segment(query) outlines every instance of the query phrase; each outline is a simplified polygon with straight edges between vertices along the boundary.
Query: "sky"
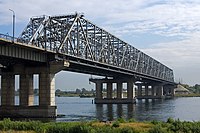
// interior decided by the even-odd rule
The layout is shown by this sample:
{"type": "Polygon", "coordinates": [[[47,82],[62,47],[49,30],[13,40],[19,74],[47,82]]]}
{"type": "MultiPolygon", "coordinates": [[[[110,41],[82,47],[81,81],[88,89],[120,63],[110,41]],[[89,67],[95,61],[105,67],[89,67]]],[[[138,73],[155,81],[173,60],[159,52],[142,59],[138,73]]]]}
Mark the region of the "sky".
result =
{"type": "MultiPolygon", "coordinates": [[[[131,45],[153,57],[155,59],[173,69],[176,82],[182,82],[191,85],[200,84],[200,5],[200,0],[0,0],[0,33],[12,35],[12,13],[9,9],[15,10],[16,20],[16,36],[19,36],[27,24],[30,18],[34,16],[49,15],[55,15],[72,14],[76,12],[84,14],[85,18],[108,31],[131,45]]],[[[74,90],[77,88],[81,88],[92,89],[94,86],[88,82],[90,75],[67,72],[61,72],[56,75],[56,89],[67,90],[74,90]]]]}

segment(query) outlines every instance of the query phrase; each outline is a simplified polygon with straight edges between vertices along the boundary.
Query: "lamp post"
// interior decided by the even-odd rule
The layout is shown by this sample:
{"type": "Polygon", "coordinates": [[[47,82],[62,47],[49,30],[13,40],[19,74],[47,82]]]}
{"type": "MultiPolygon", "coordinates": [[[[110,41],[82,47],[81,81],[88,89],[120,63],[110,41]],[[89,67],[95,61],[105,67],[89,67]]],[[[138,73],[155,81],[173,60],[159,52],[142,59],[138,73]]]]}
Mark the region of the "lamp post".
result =
{"type": "Polygon", "coordinates": [[[15,32],[15,14],[14,10],[10,9],[9,9],[13,14],[13,40],[12,40],[14,44],[15,32]]]}

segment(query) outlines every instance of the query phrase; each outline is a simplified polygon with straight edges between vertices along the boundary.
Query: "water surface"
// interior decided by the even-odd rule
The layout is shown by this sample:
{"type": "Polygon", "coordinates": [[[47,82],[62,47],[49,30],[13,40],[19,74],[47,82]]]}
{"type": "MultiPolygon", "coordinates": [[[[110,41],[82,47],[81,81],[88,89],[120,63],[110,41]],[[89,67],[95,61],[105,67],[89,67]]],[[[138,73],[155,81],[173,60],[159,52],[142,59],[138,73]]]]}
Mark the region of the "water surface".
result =
{"type": "Polygon", "coordinates": [[[57,118],[57,121],[73,121],[90,120],[94,120],[96,119],[104,121],[120,118],[130,119],[133,118],[139,121],[150,120],[158,120],[165,121],[170,117],[177,119],[189,121],[200,121],[200,117],[199,113],[200,107],[200,97],[178,98],[166,100],[138,100],[136,104],[92,104],[92,102],[93,98],[89,98],[69,97],[56,97],[56,103],[58,110],[58,114],[63,114],[66,116],[63,118],[57,118]]]}

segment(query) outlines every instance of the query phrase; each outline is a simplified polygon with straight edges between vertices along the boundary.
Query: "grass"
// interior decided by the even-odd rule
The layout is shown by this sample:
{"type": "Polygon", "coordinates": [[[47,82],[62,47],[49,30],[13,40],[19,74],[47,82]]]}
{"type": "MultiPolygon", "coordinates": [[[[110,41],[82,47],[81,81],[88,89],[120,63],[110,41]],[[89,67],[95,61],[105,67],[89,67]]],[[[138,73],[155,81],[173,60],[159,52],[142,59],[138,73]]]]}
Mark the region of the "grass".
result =
{"type": "Polygon", "coordinates": [[[200,94],[192,93],[190,94],[175,94],[175,97],[200,97],[200,94]]]}
{"type": "Polygon", "coordinates": [[[139,132],[142,132],[149,131],[153,125],[154,124],[149,123],[146,123],[142,122],[144,123],[140,122],[136,122],[132,123],[121,123],[120,126],[122,128],[128,127],[134,129],[139,132]]]}
{"type": "Polygon", "coordinates": [[[18,131],[11,130],[7,131],[0,131],[0,133],[37,133],[34,131],[18,131]]]}
{"type": "Polygon", "coordinates": [[[109,122],[101,122],[97,121],[87,122],[54,122],[44,123],[37,121],[12,121],[9,119],[5,119],[2,121],[0,121],[0,133],[8,133],[6,132],[13,133],[200,133],[200,122],[191,122],[176,120],[169,118],[166,122],[156,121],[156,120],[149,122],[138,122],[134,120],[127,121],[123,119],[119,119],[115,121],[109,122]]]}
{"type": "Polygon", "coordinates": [[[117,119],[116,121],[110,122],[93,122],[92,125],[94,127],[103,127],[101,128],[107,127],[111,127],[118,128],[122,130],[126,128],[129,128],[138,132],[146,132],[152,128],[152,126],[155,126],[152,123],[148,122],[127,122],[129,121],[119,122],[117,119]]]}

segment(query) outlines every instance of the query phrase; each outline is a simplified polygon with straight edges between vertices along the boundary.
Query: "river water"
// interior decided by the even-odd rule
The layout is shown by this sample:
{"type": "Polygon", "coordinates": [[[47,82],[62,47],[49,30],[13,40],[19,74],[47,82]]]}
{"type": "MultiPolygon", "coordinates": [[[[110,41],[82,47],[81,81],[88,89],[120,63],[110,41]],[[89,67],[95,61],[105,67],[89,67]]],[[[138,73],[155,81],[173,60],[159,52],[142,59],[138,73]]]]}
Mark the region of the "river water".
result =
{"type": "MultiPolygon", "coordinates": [[[[57,118],[56,121],[73,121],[94,120],[98,120],[103,121],[114,120],[118,118],[131,119],[131,118],[135,119],[139,121],[145,121],[158,120],[165,121],[170,117],[176,119],[178,119],[188,121],[200,121],[200,97],[183,97],[165,100],[137,100],[136,104],[92,104],[92,100],[94,100],[94,98],[89,98],[69,97],[56,97],[57,114],[61,114],[66,116],[61,118],[57,118]]],[[[19,98],[17,95],[15,98],[15,104],[19,106],[19,98]]],[[[34,104],[37,105],[38,103],[38,96],[34,96],[35,101],[34,104]]]]}
{"type": "Polygon", "coordinates": [[[176,119],[184,120],[189,121],[200,121],[200,97],[177,98],[166,100],[140,100],[135,104],[106,104],[100,105],[92,104],[92,102],[93,98],[89,98],[69,97],[56,97],[56,102],[58,114],[63,114],[66,116],[62,118],[57,118],[57,121],[72,121],[93,120],[97,119],[102,121],[113,120],[119,118],[129,119],[133,118],[139,121],[152,120],[158,120],[165,121],[170,117],[176,119]]]}

